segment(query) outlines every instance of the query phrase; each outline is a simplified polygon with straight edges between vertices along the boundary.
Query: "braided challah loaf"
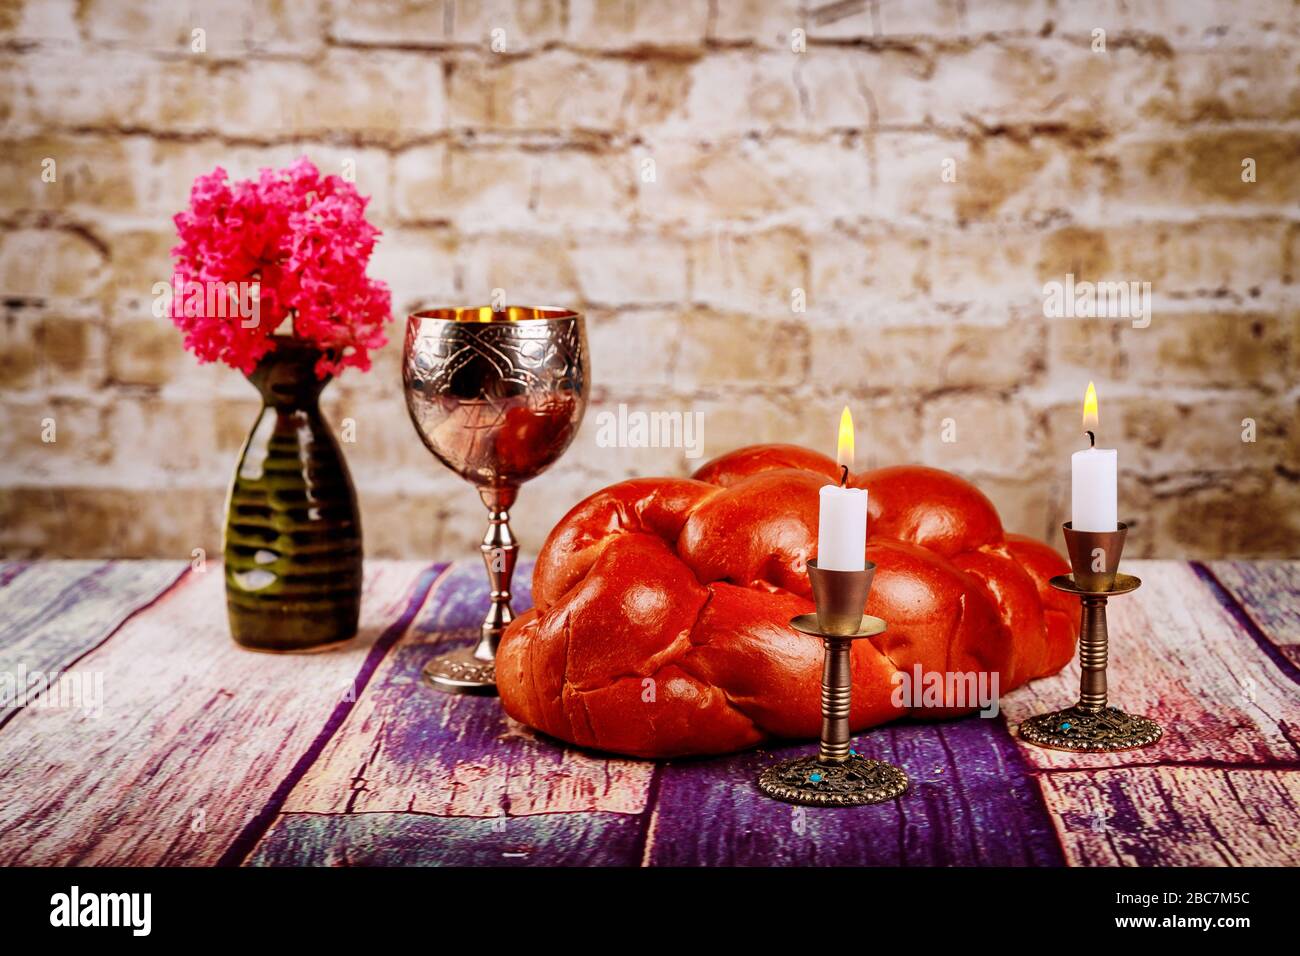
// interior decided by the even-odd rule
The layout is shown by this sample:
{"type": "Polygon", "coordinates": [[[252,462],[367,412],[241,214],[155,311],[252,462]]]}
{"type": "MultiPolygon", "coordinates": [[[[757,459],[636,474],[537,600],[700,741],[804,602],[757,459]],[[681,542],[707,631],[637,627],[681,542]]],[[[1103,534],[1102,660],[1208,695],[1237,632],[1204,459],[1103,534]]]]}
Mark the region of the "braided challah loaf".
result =
{"type": "MultiPolygon", "coordinates": [[[[692,479],[635,479],[612,485],[577,504],[552,531],[540,552],[533,578],[534,607],[513,622],[503,637],[496,662],[502,704],[512,717],[555,737],[585,747],[644,757],[723,753],[752,746],[770,738],[809,738],[819,734],[822,643],[787,626],[790,617],[813,609],[805,562],[816,557],[819,487],[839,476],[833,460],[796,446],[770,445],[741,449],[704,465],[692,479]]],[[[849,484],[869,489],[869,531],[865,557],[878,566],[866,611],[889,622],[886,634],[853,643],[852,727],[855,731],[904,716],[940,717],[969,712],[948,707],[906,710],[892,702],[895,672],[998,672],[1000,692],[1060,669],[1073,655],[1079,604],[1047,586],[1050,576],[1068,571],[1065,561],[1044,543],[1005,534],[993,505],[973,485],[951,474],[930,468],[903,465],[856,475],[849,484]]]]}

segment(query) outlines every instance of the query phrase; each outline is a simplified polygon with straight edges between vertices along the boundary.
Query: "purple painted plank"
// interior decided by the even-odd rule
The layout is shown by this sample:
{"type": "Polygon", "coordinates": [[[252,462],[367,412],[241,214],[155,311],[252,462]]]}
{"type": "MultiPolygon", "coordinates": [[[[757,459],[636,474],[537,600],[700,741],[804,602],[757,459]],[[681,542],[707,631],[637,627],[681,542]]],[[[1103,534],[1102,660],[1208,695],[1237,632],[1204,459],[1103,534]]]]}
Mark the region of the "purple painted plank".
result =
{"type": "Polygon", "coordinates": [[[635,861],[640,830],[640,817],[617,813],[570,813],[498,818],[442,817],[400,813],[370,813],[350,815],[289,814],[282,817],[248,862],[250,866],[615,866],[635,861]]]}
{"type": "Polygon", "coordinates": [[[1192,562],[1193,569],[1215,592],[1221,603],[1274,661],[1284,668],[1292,679],[1300,682],[1300,561],[1218,561],[1209,563],[1192,562]]]}
{"type": "Polygon", "coordinates": [[[309,755],[340,705],[354,690],[377,640],[411,603],[422,566],[416,562],[366,562],[359,633],[355,640],[326,653],[299,655],[253,653],[236,645],[229,637],[220,569],[191,574],[76,665],[73,675],[102,675],[103,713],[90,715],[72,707],[25,707],[0,736],[0,860],[13,865],[212,865],[255,822],[283,783],[309,755]]]}
{"type": "Polygon", "coordinates": [[[1182,766],[1174,765],[1047,773],[1040,777],[1048,805],[1057,818],[1069,864],[1085,866],[1197,867],[1212,866],[1300,866],[1300,840],[1296,836],[1296,821],[1300,813],[1300,770],[1182,766]]]}
{"type": "MultiPolygon", "coordinates": [[[[340,729],[285,802],[284,813],[341,814],[410,813],[443,817],[520,817],[559,813],[619,813],[637,816],[645,809],[652,764],[590,754],[555,744],[505,717],[497,699],[442,694],[425,685],[420,673],[430,657],[454,641],[473,640],[487,599],[487,583],[477,562],[458,562],[437,584],[416,621],[385,660],[340,729]],[[473,627],[445,630],[446,625],[474,621],[473,627]]],[[[265,839],[279,839],[273,829],[265,839]]]]}
{"type": "Polygon", "coordinates": [[[797,808],[765,798],[754,785],[760,771],[772,762],[815,750],[811,745],[743,754],[714,760],[672,762],[660,770],[645,862],[654,865],[898,865],[1062,865],[1062,852],[1036,784],[1002,721],[970,717],[954,723],[901,723],[856,737],[858,752],[903,766],[913,785],[899,800],[868,807],[835,809],[797,808]]]}
{"type": "Polygon", "coordinates": [[[905,724],[860,738],[867,750],[884,747],[913,773],[914,787],[901,803],[851,810],[798,810],[763,798],[753,785],[759,770],[777,756],[757,753],[660,765],[584,753],[533,733],[505,719],[496,700],[439,695],[422,685],[419,671],[430,654],[450,643],[473,640],[486,600],[486,584],[476,563],[461,562],[448,573],[400,644],[391,652],[347,721],[284,805],[284,813],[249,858],[253,862],[496,862],[492,842],[476,848],[472,836],[495,833],[488,824],[496,818],[507,828],[564,826],[574,842],[543,840],[532,857],[538,863],[765,864],[978,863],[1060,865],[1062,854],[1037,789],[1003,723],[974,718],[955,724],[905,724]],[[619,834],[586,822],[559,823],[602,819],[619,834]]]}
{"type": "MultiPolygon", "coordinates": [[[[216,865],[227,866],[237,865],[247,857],[275,820],[289,795],[319,757],[330,740],[344,723],[356,702],[356,694],[349,694],[339,701],[314,740],[271,794],[268,800],[227,848],[216,865]]],[[[410,625],[439,576],[447,570],[447,564],[438,564],[425,569],[416,581],[405,609],[381,634],[369,650],[351,685],[359,692],[363,692],[373,677],[381,662],[410,625]]]]}
{"type": "MultiPolygon", "coordinates": [[[[50,561],[30,565],[18,573],[10,574],[0,589],[0,676],[0,727],[31,700],[24,688],[43,686],[114,635],[122,623],[165,593],[190,567],[181,561],[50,561]]],[[[9,573],[10,564],[0,576],[9,573]]]]}

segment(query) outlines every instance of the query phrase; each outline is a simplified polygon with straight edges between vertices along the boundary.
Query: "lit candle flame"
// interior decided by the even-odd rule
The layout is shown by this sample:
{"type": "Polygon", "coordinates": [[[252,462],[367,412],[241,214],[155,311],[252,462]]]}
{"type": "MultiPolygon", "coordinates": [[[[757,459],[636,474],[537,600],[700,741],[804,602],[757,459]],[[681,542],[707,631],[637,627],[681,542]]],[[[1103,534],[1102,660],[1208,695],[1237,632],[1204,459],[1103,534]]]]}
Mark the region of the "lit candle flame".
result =
{"type": "Polygon", "coordinates": [[[849,409],[846,405],[842,411],[839,424],[837,450],[837,464],[843,468],[852,469],[854,462],[854,431],[852,418],[849,409]]]}
{"type": "Polygon", "coordinates": [[[1096,432],[1099,423],[1097,394],[1094,384],[1090,381],[1088,385],[1084,401],[1083,420],[1083,430],[1096,432]]]}

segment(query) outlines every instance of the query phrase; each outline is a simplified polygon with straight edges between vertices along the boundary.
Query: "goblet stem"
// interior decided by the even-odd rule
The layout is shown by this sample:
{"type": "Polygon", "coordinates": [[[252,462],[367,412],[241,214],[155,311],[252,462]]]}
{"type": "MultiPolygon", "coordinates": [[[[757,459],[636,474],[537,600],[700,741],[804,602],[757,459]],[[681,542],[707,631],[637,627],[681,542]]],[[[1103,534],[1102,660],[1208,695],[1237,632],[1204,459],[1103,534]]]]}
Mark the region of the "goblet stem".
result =
{"type": "MultiPolygon", "coordinates": [[[[490,589],[490,606],[481,628],[481,638],[474,652],[474,657],[485,662],[494,660],[498,644],[505,629],[514,617],[511,605],[511,582],[517,561],[518,545],[510,529],[508,506],[502,503],[508,500],[501,489],[485,489],[482,494],[489,513],[488,527],[481,545],[481,551],[487,572],[490,589]]],[[[511,489],[508,499],[512,501],[515,491],[511,489]]]]}
{"type": "Polygon", "coordinates": [[[518,486],[503,485],[479,488],[480,496],[489,513],[488,527],[480,547],[487,572],[490,589],[489,611],[481,626],[479,641],[473,649],[462,647],[434,657],[424,668],[425,677],[434,688],[448,693],[493,695],[497,693],[495,674],[495,655],[501,636],[513,617],[511,606],[511,582],[517,560],[518,546],[509,526],[509,509],[517,497],[518,486]]]}

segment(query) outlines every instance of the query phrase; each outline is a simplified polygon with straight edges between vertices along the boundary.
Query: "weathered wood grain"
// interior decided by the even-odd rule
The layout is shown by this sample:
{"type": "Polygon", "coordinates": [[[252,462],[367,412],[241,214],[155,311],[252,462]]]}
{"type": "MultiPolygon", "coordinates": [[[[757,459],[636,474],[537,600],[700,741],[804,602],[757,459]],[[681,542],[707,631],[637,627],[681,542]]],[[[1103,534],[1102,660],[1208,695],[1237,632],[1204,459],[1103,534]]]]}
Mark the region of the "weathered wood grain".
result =
{"type": "MultiPolygon", "coordinates": [[[[1159,747],[1119,755],[1076,757],[1015,743],[1001,719],[891,725],[857,737],[860,751],[903,765],[914,779],[911,791],[896,803],[845,810],[798,809],[764,799],[753,784],[762,766],[812,746],[657,764],[582,752],[512,724],[494,699],[439,695],[420,683],[420,667],[436,649],[474,639],[487,589],[480,563],[465,560],[440,575],[416,563],[368,563],[361,638],[342,650],[316,655],[261,655],[238,649],[226,635],[220,574],[182,574],[184,563],[65,566],[13,563],[0,564],[0,662],[52,659],[71,674],[102,674],[105,697],[101,719],[67,709],[30,708],[12,713],[0,743],[0,863],[335,865],[862,865],[1111,865],[1300,864],[1300,766],[1293,728],[1300,722],[1300,692],[1291,663],[1268,650],[1300,644],[1288,597],[1296,565],[1211,564],[1219,588],[1182,562],[1131,562],[1144,587],[1110,604],[1112,701],[1161,720],[1168,734],[1159,747]]],[[[1002,700],[1009,723],[1075,699],[1076,666],[1002,700]]]]}
{"type": "Polygon", "coordinates": [[[1293,664],[1300,668],[1300,561],[1215,561],[1202,564],[1215,583],[1225,590],[1242,613],[1246,614],[1256,629],[1293,664]]]}
{"type": "MultiPolygon", "coordinates": [[[[98,561],[52,561],[35,564],[12,563],[0,568],[0,674],[11,675],[14,689],[20,681],[26,686],[34,673],[55,674],[112,635],[126,618],[174,584],[190,565],[181,561],[106,562],[98,561]]],[[[12,700],[0,706],[0,724],[20,705],[12,700]]],[[[9,699],[3,687],[0,696],[9,699]]]]}
{"type": "Polygon", "coordinates": [[[12,580],[31,566],[31,562],[27,561],[2,561],[0,564],[0,588],[7,586],[12,580]]]}
{"type": "Polygon", "coordinates": [[[649,865],[845,865],[923,866],[928,865],[1061,865],[1062,857],[1053,829],[1025,764],[1001,721],[973,717],[942,724],[903,723],[863,734],[854,739],[858,752],[902,766],[912,779],[911,789],[897,801],[860,808],[798,808],[770,800],[761,795],[754,784],[761,769],[778,760],[815,751],[812,746],[742,754],[715,760],[670,762],[661,768],[643,862],[649,865]]]}
{"type": "Polygon", "coordinates": [[[441,817],[399,813],[366,813],[339,815],[288,814],[282,817],[248,862],[254,866],[353,866],[602,866],[635,864],[638,854],[640,817],[621,813],[569,813],[495,818],[441,817]]]}
{"type": "Polygon", "coordinates": [[[1087,866],[1300,866],[1300,770],[1235,769],[1173,766],[1169,767],[1135,767],[1045,774],[1040,778],[1046,802],[1056,820],[1069,864],[1087,866]]]}
{"type": "MultiPolygon", "coordinates": [[[[587,754],[542,738],[504,716],[498,699],[440,694],[421,682],[421,668],[434,653],[455,643],[473,641],[487,604],[487,587],[481,562],[456,562],[425,605],[420,617],[385,660],[341,729],[284,804],[286,813],[345,813],[412,812],[442,816],[490,817],[585,811],[640,813],[644,808],[653,764],[587,754]]],[[[521,609],[529,603],[527,591],[515,605],[521,609]]],[[[530,568],[522,567],[521,577],[528,580],[530,568]]]]}
{"type": "MultiPolygon", "coordinates": [[[[1165,728],[1165,737],[1153,747],[1114,754],[1074,755],[1021,744],[1023,754],[1034,767],[1049,769],[1184,763],[1300,766],[1300,751],[1295,728],[1300,725],[1300,687],[1244,632],[1191,567],[1182,562],[1134,561],[1124,567],[1144,580],[1139,591],[1109,601],[1110,662],[1108,671],[1111,704],[1155,719],[1165,728]]],[[[1078,699],[1078,660],[1059,674],[1032,683],[1006,696],[1001,705],[1011,725],[1033,714],[1066,706],[1078,699]]]]}
{"type": "Polygon", "coordinates": [[[146,611],[130,619],[108,643],[82,658],[71,671],[102,673],[105,692],[104,714],[98,721],[67,710],[24,709],[0,733],[0,835],[0,861],[11,864],[212,864],[255,822],[336,713],[352,706],[358,679],[378,638],[408,610],[412,617],[431,580],[417,563],[378,563],[367,566],[360,636],[342,649],[311,655],[263,655],[238,648],[227,635],[221,573],[190,574],[146,611]]]}

